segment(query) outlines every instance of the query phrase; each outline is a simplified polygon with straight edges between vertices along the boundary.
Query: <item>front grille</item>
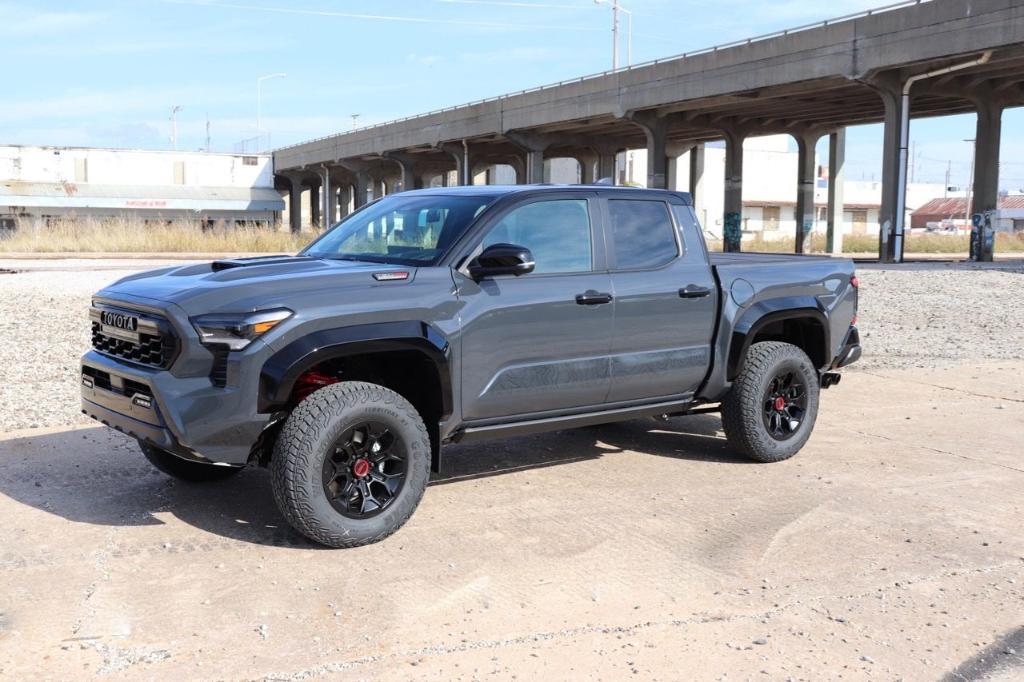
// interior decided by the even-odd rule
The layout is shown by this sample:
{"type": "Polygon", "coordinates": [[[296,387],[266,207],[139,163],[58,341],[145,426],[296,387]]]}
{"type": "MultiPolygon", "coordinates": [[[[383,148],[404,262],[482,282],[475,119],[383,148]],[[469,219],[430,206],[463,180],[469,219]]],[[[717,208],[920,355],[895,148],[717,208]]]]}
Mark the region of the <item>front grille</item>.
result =
{"type": "Polygon", "coordinates": [[[134,333],[106,328],[100,320],[100,309],[92,308],[92,347],[99,352],[120,359],[162,369],[168,368],[173,360],[176,349],[176,339],[167,321],[149,316],[143,317],[134,311],[122,311],[139,319],[138,328],[134,333]]]}

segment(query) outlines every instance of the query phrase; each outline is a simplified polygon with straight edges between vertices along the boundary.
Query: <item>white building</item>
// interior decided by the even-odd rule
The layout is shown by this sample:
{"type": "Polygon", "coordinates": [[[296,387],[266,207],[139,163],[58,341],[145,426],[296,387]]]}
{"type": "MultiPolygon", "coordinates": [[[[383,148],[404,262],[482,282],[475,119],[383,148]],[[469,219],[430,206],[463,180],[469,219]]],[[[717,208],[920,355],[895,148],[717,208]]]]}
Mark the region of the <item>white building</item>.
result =
{"type": "Polygon", "coordinates": [[[212,153],[101,149],[68,147],[0,146],[0,229],[11,229],[20,224],[43,224],[54,219],[74,216],[99,218],[130,217],[153,222],[184,220],[201,221],[205,224],[274,223],[285,204],[274,186],[271,155],[239,155],[212,153]]]}

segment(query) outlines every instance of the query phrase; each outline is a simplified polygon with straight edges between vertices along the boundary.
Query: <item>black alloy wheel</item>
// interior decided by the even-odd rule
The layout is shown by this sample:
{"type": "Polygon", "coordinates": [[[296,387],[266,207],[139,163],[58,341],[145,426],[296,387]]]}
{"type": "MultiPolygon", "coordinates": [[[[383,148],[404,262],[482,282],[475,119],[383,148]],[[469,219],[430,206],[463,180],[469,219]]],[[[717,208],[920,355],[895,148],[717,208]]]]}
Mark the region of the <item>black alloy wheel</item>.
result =
{"type": "Polygon", "coordinates": [[[398,496],[404,484],[408,467],[408,453],[402,441],[383,423],[375,421],[363,421],[345,430],[333,445],[333,452],[323,459],[322,480],[325,493],[332,507],[343,516],[354,519],[366,519],[383,512],[398,496]]]}
{"type": "Polygon", "coordinates": [[[790,369],[785,369],[774,376],[767,386],[763,400],[763,416],[765,427],[772,438],[781,441],[791,438],[799,429],[807,410],[807,391],[798,373],[790,369]]]}

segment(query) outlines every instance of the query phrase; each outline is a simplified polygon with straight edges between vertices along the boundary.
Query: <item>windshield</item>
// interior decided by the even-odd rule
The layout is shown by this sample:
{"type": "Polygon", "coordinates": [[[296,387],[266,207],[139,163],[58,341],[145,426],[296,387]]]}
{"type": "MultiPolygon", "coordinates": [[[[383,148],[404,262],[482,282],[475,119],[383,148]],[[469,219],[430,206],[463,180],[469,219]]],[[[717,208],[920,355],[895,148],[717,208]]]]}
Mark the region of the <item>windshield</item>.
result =
{"type": "Polygon", "coordinates": [[[435,195],[403,196],[399,194],[387,197],[343,220],[304,250],[302,254],[316,257],[357,260],[408,265],[434,265],[441,256],[465,231],[468,226],[493,200],[494,196],[469,196],[435,195]]]}

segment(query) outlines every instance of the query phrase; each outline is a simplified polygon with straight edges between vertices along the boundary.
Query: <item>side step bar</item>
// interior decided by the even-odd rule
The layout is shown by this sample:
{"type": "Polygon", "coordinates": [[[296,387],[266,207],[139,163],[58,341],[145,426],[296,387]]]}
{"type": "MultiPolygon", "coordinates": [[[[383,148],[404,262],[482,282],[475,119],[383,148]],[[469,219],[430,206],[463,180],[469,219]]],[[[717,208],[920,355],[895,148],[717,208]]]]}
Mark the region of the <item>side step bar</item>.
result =
{"type": "Polygon", "coordinates": [[[476,426],[468,426],[452,435],[451,442],[464,443],[493,438],[508,437],[615,422],[635,418],[684,413],[694,402],[690,400],[678,400],[666,402],[579,414],[535,419],[511,423],[476,426]]]}

